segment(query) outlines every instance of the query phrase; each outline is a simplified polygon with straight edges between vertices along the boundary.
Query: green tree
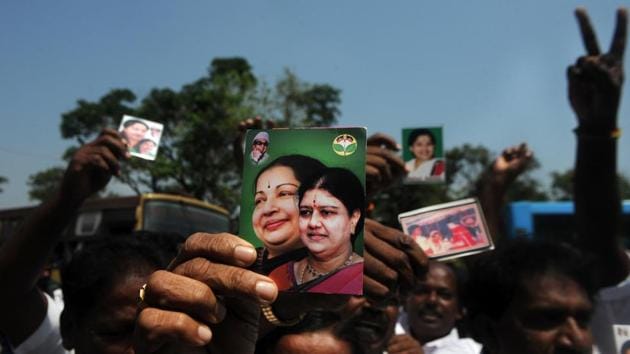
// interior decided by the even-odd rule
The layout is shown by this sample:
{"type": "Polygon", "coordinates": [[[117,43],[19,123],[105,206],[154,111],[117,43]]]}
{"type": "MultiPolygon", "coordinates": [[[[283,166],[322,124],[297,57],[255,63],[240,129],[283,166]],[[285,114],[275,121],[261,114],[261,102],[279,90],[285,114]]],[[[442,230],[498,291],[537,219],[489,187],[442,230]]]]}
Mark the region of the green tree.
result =
{"type": "Polygon", "coordinates": [[[551,173],[552,182],[551,183],[551,196],[554,200],[558,200],[567,201],[573,199],[573,179],[574,173],[572,169],[561,172],[555,171],[551,173]]]}
{"type": "Polygon", "coordinates": [[[66,169],[59,167],[53,167],[42,171],[41,171],[29,176],[27,183],[29,187],[29,198],[30,200],[42,202],[51,198],[56,191],[66,169]]]}
{"type": "MultiPolygon", "coordinates": [[[[247,60],[238,58],[217,58],[212,61],[205,75],[178,90],[167,88],[154,88],[138,102],[134,93],[127,89],[114,89],[96,101],[77,100],[77,107],[62,115],[61,130],[62,136],[67,139],[74,139],[77,144],[68,150],[64,156],[69,157],[77,146],[95,138],[103,127],[117,128],[122,116],[127,114],[163,123],[164,127],[157,158],[152,162],[134,158],[122,164],[119,180],[131,187],[137,193],[150,192],[166,192],[187,194],[231,209],[238,203],[240,192],[240,174],[233,159],[232,142],[236,135],[236,126],[242,119],[262,113],[268,119],[276,120],[287,125],[327,125],[335,123],[339,113],[340,91],[328,85],[305,83],[288,70],[273,89],[256,78],[247,60]]],[[[47,189],[46,180],[34,175],[29,185],[34,192],[47,189]]]]}
{"type": "Polygon", "coordinates": [[[280,126],[289,127],[323,127],[335,124],[340,114],[341,90],[327,84],[312,84],[301,81],[291,70],[285,69],[282,77],[276,83],[274,89],[270,89],[266,84],[260,85],[258,110],[265,113],[267,118],[275,120],[280,126]]]}
{"type": "MultiPolygon", "coordinates": [[[[551,187],[551,195],[554,200],[573,200],[573,180],[574,172],[572,168],[563,172],[555,171],[551,173],[552,180],[551,187]]],[[[630,179],[625,174],[618,174],[618,186],[621,199],[630,199],[630,179]]]]}

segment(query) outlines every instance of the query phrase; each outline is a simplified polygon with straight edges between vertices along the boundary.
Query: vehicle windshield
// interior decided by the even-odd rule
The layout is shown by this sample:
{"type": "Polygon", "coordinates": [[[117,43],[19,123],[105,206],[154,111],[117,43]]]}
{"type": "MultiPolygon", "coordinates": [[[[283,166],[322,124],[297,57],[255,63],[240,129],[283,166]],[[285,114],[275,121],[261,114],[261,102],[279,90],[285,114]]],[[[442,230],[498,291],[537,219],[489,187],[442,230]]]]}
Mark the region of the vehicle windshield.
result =
{"type": "Polygon", "coordinates": [[[213,210],[182,203],[172,202],[173,201],[146,200],[144,207],[144,217],[142,229],[147,231],[168,232],[178,233],[187,236],[197,232],[201,232],[216,233],[229,231],[229,218],[225,215],[213,210]]]}

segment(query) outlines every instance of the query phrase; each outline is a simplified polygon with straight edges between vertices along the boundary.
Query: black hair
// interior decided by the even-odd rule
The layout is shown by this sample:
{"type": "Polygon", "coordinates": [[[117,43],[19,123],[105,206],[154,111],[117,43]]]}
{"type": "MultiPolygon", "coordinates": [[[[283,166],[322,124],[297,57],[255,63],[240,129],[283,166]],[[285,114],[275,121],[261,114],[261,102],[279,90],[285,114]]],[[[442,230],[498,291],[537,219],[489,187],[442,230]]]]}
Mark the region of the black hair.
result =
{"type": "Polygon", "coordinates": [[[409,235],[413,234],[413,232],[417,229],[421,229],[421,227],[419,225],[414,224],[410,225],[407,229],[407,231],[409,235]]]}
{"type": "Polygon", "coordinates": [[[519,238],[509,240],[495,251],[484,255],[478,259],[472,265],[468,290],[469,300],[467,306],[471,319],[481,314],[497,320],[501,317],[517,293],[522,290],[525,281],[537,276],[551,274],[561,275],[574,281],[584,289],[589,299],[593,301],[597,288],[591,271],[590,260],[580,252],[569,245],[542,240],[519,238]]]}
{"type": "Polygon", "coordinates": [[[341,201],[346,208],[350,217],[355,210],[360,211],[360,217],[355,228],[355,232],[351,238],[353,244],[359,232],[363,229],[363,225],[365,217],[365,192],[363,186],[357,176],[351,171],[344,168],[332,167],[324,169],[319,175],[314,175],[308,180],[302,183],[298,190],[299,200],[300,202],[308,190],[317,189],[325,190],[333,196],[341,201]]]}
{"type": "Polygon", "coordinates": [[[319,309],[315,309],[306,313],[300,322],[292,326],[277,327],[262,338],[257,342],[255,354],[260,354],[273,353],[274,350],[281,338],[287,335],[290,335],[315,332],[329,328],[331,329],[331,333],[340,339],[333,327],[341,321],[341,316],[336,312],[319,309]]]}
{"type": "Polygon", "coordinates": [[[149,126],[144,122],[140,120],[136,119],[129,119],[123,123],[123,128],[126,128],[134,124],[140,124],[144,125],[148,130],[149,128],[149,126]]]}
{"type": "Polygon", "coordinates": [[[427,135],[430,139],[432,144],[436,146],[436,139],[434,135],[429,129],[423,128],[418,128],[420,129],[415,129],[409,134],[408,141],[408,146],[411,147],[419,136],[427,135]]]}
{"type": "Polygon", "coordinates": [[[294,155],[286,155],[277,158],[261,169],[254,180],[254,192],[256,189],[256,184],[260,176],[266,171],[274,167],[287,167],[291,169],[296,179],[302,184],[305,180],[309,179],[312,175],[319,174],[326,166],[318,160],[304,155],[292,154],[294,155]]]}
{"type": "Polygon", "coordinates": [[[162,253],[153,242],[149,242],[145,239],[128,236],[119,236],[101,239],[93,242],[87,243],[83,249],[74,255],[72,259],[61,271],[62,281],[62,288],[65,306],[64,310],[77,320],[80,320],[104,298],[122,280],[131,275],[145,275],[166,266],[167,258],[171,255],[162,253]]]}

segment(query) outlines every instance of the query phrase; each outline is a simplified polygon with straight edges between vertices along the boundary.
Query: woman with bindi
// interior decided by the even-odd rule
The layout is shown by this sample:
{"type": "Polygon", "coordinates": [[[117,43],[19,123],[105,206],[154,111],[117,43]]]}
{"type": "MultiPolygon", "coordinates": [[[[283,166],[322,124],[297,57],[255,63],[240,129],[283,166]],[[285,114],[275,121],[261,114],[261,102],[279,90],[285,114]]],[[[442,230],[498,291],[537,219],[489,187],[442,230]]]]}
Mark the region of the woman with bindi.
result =
{"type": "Polygon", "coordinates": [[[351,294],[362,294],[363,258],[353,250],[353,244],[363,227],[365,195],[361,182],[351,171],[341,168],[328,168],[320,175],[303,184],[299,189],[299,226],[301,243],[308,249],[308,255],[299,261],[292,261],[277,269],[270,275],[277,283],[280,290],[308,292],[351,294]]]}

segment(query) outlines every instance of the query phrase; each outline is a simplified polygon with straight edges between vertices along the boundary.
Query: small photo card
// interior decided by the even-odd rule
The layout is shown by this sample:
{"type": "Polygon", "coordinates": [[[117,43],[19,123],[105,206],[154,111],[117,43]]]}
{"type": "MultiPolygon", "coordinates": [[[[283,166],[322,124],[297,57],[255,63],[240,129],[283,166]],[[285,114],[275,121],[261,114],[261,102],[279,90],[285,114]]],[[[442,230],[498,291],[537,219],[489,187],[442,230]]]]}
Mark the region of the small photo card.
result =
{"type": "Polygon", "coordinates": [[[163,130],[163,124],[140,118],[127,115],[124,115],[118,130],[119,134],[128,142],[130,155],[149,160],[155,160],[163,130]]]}
{"type": "Polygon", "coordinates": [[[471,198],[448,203],[435,205],[403,213],[398,216],[404,232],[416,241],[428,257],[441,260],[456,258],[489,250],[494,248],[480,205],[476,199],[471,198]]]}
{"type": "Polygon", "coordinates": [[[613,325],[613,329],[615,338],[615,342],[617,349],[617,353],[625,354],[630,353],[630,325],[613,325]]]}
{"type": "Polygon", "coordinates": [[[365,216],[365,184],[366,128],[315,128],[308,129],[249,130],[246,135],[239,234],[256,246],[259,254],[256,270],[271,277],[276,283],[280,291],[293,292],[361,295],[363,291],[363,228],[365,216]]]}
{"type": "Polygon", "coordinates": [[[404,181],[407,184],[416,184],[445,183],[446,169],[446,162],[444,157],[443,131],[442,127],[423,127],[421,128],[406,128],[402,130],[402,145],[403,143],[402,156],[406,167],[409,172],[404,181]]]}

